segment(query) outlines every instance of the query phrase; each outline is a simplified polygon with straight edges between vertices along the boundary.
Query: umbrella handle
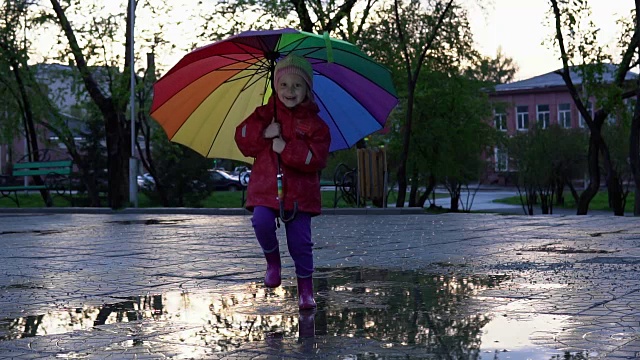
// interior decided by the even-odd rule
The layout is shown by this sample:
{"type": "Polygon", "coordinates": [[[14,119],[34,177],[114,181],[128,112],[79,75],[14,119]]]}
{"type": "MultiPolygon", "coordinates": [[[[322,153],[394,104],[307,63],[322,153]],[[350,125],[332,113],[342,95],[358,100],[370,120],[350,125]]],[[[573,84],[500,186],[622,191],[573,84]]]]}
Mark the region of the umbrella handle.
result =
{"type": "Polygon", "coordinates": [[[290,217],[289,218],[285,218],[284,201],[282,200],[280,200],[280,219],[285,223],[286,223],[293,220],[295,217],[297,213],[297,201],[294,201],[294,208],[292,213],[290,217]]]}

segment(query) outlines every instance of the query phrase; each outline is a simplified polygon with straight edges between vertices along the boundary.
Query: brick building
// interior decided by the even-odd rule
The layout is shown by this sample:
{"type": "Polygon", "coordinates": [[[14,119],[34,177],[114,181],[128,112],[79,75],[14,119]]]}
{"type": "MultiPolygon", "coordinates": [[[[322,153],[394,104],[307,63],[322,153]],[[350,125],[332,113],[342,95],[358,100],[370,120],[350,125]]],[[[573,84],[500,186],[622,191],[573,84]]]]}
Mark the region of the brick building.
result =
{"type": "MultiPolygon", "coordinates": [[[[553,124],[557,124],[565,128],[586,128],[585,122],[578,110],[561,76],[555,71],[527,79],[506,84],[497,85],[489,95],[490,99],[495,105],[493,124],[495,128],[511,136],[520,131],[527,131],[536,126],[547,127],[553,124]]],[[[516,170],[509,163],[509,156],[506,149],[495,147],[492,159],[492,168],[488,171],[486,182],[504,185],[506,181],[505,172],[516,170]]],[[[612,82],[615,75],[616,65],[607,64],[602,78],[602,82],[612,82]]],[[[571,79],[579,90],[583,80],[579,73],[571,71],[571,79]]],[[[592,100],[585,105],[593,116],[593,104],[596,102],[592,100]]],[[[633,80],[637,78],[637,73],[627,72],[627,80],[633,80]]]]}

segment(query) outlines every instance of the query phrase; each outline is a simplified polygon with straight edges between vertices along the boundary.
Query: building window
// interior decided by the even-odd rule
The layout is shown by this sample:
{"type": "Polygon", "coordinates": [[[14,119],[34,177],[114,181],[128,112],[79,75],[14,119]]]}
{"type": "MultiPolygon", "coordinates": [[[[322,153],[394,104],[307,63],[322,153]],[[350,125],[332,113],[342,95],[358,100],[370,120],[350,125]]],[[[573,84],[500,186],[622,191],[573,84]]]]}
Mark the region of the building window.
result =
{"type": "MultiPolygon", "coordinates": [[[[591,102],[587,102],[585,105],[585,107],[592,119],[593,117],[593,105],[591,102]]],[[[586,122],[584,118],[580,112],[579,117],[579,127],[582,128],[586,127],[586,122]]]]}
{"type": "Polygon", "coordinates": [[[559,104],[558,107],[558,121],[559,125],[565,128],[570,128],[571,126],[571,108],[569,103],[565,103],[563,104],[559,104]]]}
{"type": "Polygon", "coordinates": [[[537,105],[537,121],[542,128],[545,129],[549,127],[550,121],[550,110],[549,105],[537,105]]]}
{"type": "Polygon", "coordinates": [[[508,154],[506,148],[496,147],[494,149],[494,157],[495,171],[498,172],[504,172],[508,171],[508,154]]]}
{"type": "Polygon", "coordinates": [[[495,113],[494,118],[494,124],[496,129],[502,131],[507,131],[506,113],[495,113]]]}
{"type": "Polygon", "coordinates": [[[517,130],[523,131],[528,130],[529,125],[529,121],[528,106],[517,106],[516,109],[516,122],[517,130]]]}

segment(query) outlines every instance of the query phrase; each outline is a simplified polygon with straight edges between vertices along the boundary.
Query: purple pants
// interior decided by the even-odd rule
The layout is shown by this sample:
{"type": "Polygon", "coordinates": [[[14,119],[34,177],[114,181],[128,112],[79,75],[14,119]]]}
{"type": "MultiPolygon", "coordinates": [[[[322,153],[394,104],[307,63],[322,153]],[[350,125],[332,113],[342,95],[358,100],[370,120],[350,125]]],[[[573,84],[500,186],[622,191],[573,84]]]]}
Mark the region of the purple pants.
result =
{"type": "MultiPolygon", "coordinates": [[[[286,232],[288,250],[294,262],[297,277],[303,278],[311,276],[314,270],[312,249],[313,245],[311,238],[311,217],[308,213],[298,212],[292,221],[284,223],[286,232]]],[[[253,211],[252,224],[258,241],[264,253],[270,253],[274,251],[279,251],[279,244],[276,232],[277,228],[276,223],[277,212],[271,208],[260,206],[256,206],[253,211]]]]}

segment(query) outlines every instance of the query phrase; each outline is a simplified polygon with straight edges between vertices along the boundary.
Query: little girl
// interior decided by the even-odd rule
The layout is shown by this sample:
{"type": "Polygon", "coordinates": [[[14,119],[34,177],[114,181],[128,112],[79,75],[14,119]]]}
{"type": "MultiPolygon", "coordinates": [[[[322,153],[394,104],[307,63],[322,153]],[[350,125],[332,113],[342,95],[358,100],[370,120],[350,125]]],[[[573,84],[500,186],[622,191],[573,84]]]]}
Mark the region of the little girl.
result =
{"type": "Polygon", "coordinates": [[[253,113],[236,128],[235,139],[237,146],[245,156],[255,158],[248,190],[246,208],[253,212],[252,223],[258,241],[265,255],[267,266],[264,283],[267,287],[274,288],[281,284],[281,267],[279,243],[276,234],[276,220],[280,215],[280,202],[283,202],[285,213],[284,217],[288,250],[294,262],[297,279],[299,309],[311,309],[316,307],[313,291],[312,275],[314,271],[311,232],[311,218],[321,213],[321,201],[319,173],[326,165],[331,140],[329,128],[318,115],[319,109],[313,99],[313,71],[309,62],[300,56],[291,54],[278,62],[275,67],[274,80],[276,96],[269,99],[268,104],[256,108],[253,113]],[[282,197],[278,196],[278,174],[282,175],[282,197]]]}

